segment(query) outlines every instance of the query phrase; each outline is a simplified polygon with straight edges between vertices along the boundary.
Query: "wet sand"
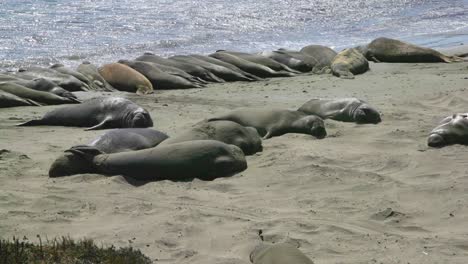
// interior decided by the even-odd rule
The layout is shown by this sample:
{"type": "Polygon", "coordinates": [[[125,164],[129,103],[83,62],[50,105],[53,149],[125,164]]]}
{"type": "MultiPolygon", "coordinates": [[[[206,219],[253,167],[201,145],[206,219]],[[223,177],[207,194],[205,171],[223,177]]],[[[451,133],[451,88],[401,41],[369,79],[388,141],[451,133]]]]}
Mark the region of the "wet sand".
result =
{"type": "Polygon", "coordinates": [[[257,231],[262,230],[265,241],[272,242],[290,241],[298,244],[303,252],[319,264],[330,263],[465,263],[468,258],[468,147],[458,145],[437,149],[429,149],[425,144],[429,132],[444,116],[468,111],[468,62],[447,64],[371,64],[371,71],[348,81],[328,75],[308,75],[249,83],[212,84],[203,89],[159,91],[149,96],[122,94],[149,110],[155,122],[155,128],[174,136],[202,119],[242,106],[267,106],[296,108],[311,98],[357,97],[368,101],[383,113],[383,122],[377,125],[359,125],[326,120],[327,138],[319,140],[307,135],[289,134],[264,141],[264,151],[248,158],[248,170],[229,178],[221,178],[210,182],[195,180],[188,182],[155,181],[142,186],[131,185],[121,177],[108,177],[92,174],[50,179],[47,174],[50,164],[68,147],[89,142],[105,131],[85,131],[79,128],[53,127],[14,127],[16,123],[38,116],[58,106],[0,108],[0,233],[4,238],[26,236],[34,242],[37,234],[49,238],[66,235],[76,238],[88,237],[106,245],[133,245],[158,263],[217,263],[222,264],[247,263],[250,250],[260,241],[257,231]]]}

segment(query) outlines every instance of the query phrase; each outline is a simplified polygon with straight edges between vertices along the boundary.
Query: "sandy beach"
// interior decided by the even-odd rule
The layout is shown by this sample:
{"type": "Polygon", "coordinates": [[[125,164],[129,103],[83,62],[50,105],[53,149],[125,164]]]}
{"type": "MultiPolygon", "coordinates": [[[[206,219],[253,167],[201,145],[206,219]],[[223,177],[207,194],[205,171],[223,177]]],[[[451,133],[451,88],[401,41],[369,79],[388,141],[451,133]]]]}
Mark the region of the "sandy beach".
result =
{"type": "MultiPolygon", "coordinates": [[[[51,238],[68,235],[73,238],[92,238],[99,244],[120,246],[131,245],[139,249],[157,263],[203,263],[232,264],[249,263],[249,252],[259,241],[259,229],[267,242],[287,241],[298,244],[301,250],[318,264],[339,263],[466,263],[468,258],[468,168],[468,147],[457,145],[436,149],[427,148],[427,134],[443,118],[454,113],[468,111],[468,62],[462,63],[404,64],[370,63],[371,71],[350,80],[339,79],[331,75],[303,75],[292,78],[279,78],[251,83],[210,84],[204,89],[157,91],[152,95],[121,94],[146,108],[152,115],[156,128],[173,136],[205,118],[243,106],[271,106],[295,109],[311,98],[355,97],[366,100],[381,111],[383,122],[377,125],[359,125],[326,120],[327,138],[319,140],[307,135],[289,134],[263,141],[264,151],[248,158],[248,169],[232,177],[206,181],[196,180],[185,182],[159,181],[140,186],[128,183],[122,176],[108,177],[95,174],[80,175],[53,179],[48,177],[49,166],[64,150],[74,145],[87,143],[105,131],[85,131],[80,128],[54,127],[14,127],[17,123],[41,116],[46,112],[60,106],[0,108],[0,233],[4,238],[25,236],[36,242],[36,235],[51,238]]],[[[99,95],[78,94],[81,98],[99,95]]]]}

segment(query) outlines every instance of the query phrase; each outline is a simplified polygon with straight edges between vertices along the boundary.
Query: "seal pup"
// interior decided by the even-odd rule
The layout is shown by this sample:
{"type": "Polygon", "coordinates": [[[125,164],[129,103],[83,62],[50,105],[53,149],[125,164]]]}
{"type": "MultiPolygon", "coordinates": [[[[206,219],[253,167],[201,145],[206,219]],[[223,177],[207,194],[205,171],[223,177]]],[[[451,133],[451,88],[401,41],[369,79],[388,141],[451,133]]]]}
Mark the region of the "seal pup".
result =
{"type": "Polygon", "coordinates": [[[65,98],[49,92],[39,91],[31,89],[13,82],[2,82],[0,85],[0,90],[1,90],[25,99],[29,99],[39,103],[50,105],[67,104],[73,104],[80,103],[80,101],[76,99],[72,98],[65,98]]]}
{"type": "Polygon", "coordinates": [[[390,62],[413,63],[447,62],[445,63],[463,61],[462,58],[455,56],[448,56],[429,48],[422,47],[398,40],[382,37],[381,37],[374,40],[367,45],[359,46],[358,49],[367,59],[376,62],[390,62]]]}
{"type": "Polygon", "coordinates": [[[230,54],[223,52],[217,52],[209,55],[209,56],[223,61],[234,65],[244,71],[262,78],[277,77],[291,77],[296,75],[289,72],[277,72],[266,66],[252,62],[230,54]]]}
{"type": "Polygon", "coordinates": [[[353,48],[349,48],[342,51],[336,55],[332,62],[331,67],[332,73],[336,76],[345,79],[354,79],[354,75],[360,74],[364,73],[369,70],[369,64],[366,58],[357,50],[353,48]]]}
{"type": "Polygon", "coordinates": [[[215,82],[224,82],[224,81],[206,69],[197,65],[192,64],[173,60],[170,60],[166,58],[161,57],[151,53],[145,53],[134,60],[141,61],[146,61],[151,62],[162,65],[174,67],[184,71],[189,74],[200,78],[206,81],[215,82]]]}
{"type": "Polygon", "coordinates": [[[23,106],[41,106],[38,103],[28,99],[24,99],[13,94],[0,90],[0,108],[10,107],[23,106]]]}
{"type": "Polygon", "coordinates": [[[132,92],[142,95],[147,94],[153,93],[153,86],[149,80],[143,75],[137,71],[126,65],[119,63],[110,63],[102,66],[98,68],[99,74],[111,85],[116,89],[121,91],[132,92]]]}
{"type": "Polygon", "coordinates": [[[285,65],[286,65],[290,68],[300,72],[308,72],[312,71],[313,65],[310,64],[298,59],[291,56],[285,53],[282,53],[278,51],[264,51],[259,53],[259,55],[267,57],[285,65]]]}
{"type": "Polygon", "coordinates": [[[111,91],[109,92],[116,91],[116,89],[109,84],[99,73],[98,68],[96,65],[92,64],[88,61],[83,61],[77,68],[77,72],[81,73],[82,74],[86,77],[91,80],[91,81],[98,90],[111,91]]]}
{"type": "Polygon", "coordinates": [[[150,81],[154,88],[159,89],[179,89],[196,88],[200,88],[204,86],[192,82],[180,76],[168,74],[161,70],[153,64],[143,61],[139,61],[119,60],[118,62],[122,64],[126,65],[137,71],[146,77],[150,81]]]}
{"type": "MultiPolygon", "coordinates": [[[[231,176],[246,169],[247,165],[243,151],[236,146],[229,145],[219,141],[209,140],[198,140],[172,144],[148,149],[110,154],[106,154],[93,147],[87,146],[76,146],[66,151],[71,153],[87,162],[87,166],[92,172],[107,175],[123,175],[137,180],[144,181],[173,180],[171,181],[189,180],[194,178],[198,178],[204,180],[212,180],[216,178],[231,176]]],[[[60,171],[54,168],[57,164],[53,164],[49,173],[49,177],[67,176],[65,175],[60,175],[60,171]]]]}
{"type": "Polygon", "coordinates": [[[292,245],[287,243],[270,244],[261,244],[256,247],[250,254],[250,261],[254,264],[314,264],[314,262],[300,251],[299,249],[292,245]]]}
{"type": "Polygon", "coordinates": [[[320,117],[313,115],[309,115],[302,112],[283,109],[271,108],[250,108],[246,107],[236,109],[226,114],[208,119],[208,121],[227,120],[238,123],[243,126],[255,128],[259,134],[261,136],[265,139],[286,134],[287,133],[295,133],[308,134],[320,139],[326,137],[326,132],[323,121],[320,117]]]}
{"type": "Polygon", "coordinates": [[[453,144],[457,144],[468,145],[468,113],[458,113],[451,116],[444,118],[439,124],[439,125],[430,132],[427,142],[429,147],[441,147],[453,144]]]}
{"type": "Polygon", "coordinates": [[[271,59],[264,56],[262,56],[258,54],[253,54],[242,52],[233,51],[221,50],[216,51],[218,52],[222,52],[230,54],[246,60],[255,63],[266,66],[275,71],[283,71],[295,73],[299,73],[298,71],[294,70],[283,64],[271,59]]]}
{"type": "Polygon", "coordinates": [[[316,115],[324,119],[331,119],[344,122],[354,122],[362,124],[369,123],[376,124],[381,122],[381,117],[379,112],[365,101],[355,98],[342,98],[338,99],[312,99],[302,105],[298,110],[307,114],[316,115]]]}
{"type": "Polygon", "coordinates": [[[245,127],[237,123],[230,121],[203,121],[196,124],[191,128],[175,136],[168,139],[160,144],[163,145],[195,140],[215,140],[234,145],[239,147],[243,151],[245,155],[251,155],[263,150],[262,141],[256,129],[251,127],[245,127]]]}
{"type": "Polygon", "coordinates": [[[69,106],[58,108],[46,113],[41,119],[32,120],[24,123],[18,124],[18,126],[38,126],[42,125],[57,126],[89,127],[85,130],[92,130],[112,128],[144,128],[153,126],[153,122],[149,114],[146,110],[129,100],[119,97],[100,97],[88,100],[78,105],[69,106]]]}

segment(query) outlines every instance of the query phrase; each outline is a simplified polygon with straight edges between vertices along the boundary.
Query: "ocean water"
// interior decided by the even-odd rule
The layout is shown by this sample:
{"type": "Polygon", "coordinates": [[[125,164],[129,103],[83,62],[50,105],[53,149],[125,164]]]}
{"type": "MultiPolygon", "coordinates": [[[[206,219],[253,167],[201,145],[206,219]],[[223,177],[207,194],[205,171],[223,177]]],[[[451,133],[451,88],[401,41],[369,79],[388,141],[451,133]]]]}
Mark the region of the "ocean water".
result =
{"type": "Polygon", "coordinates": [[[251,52],[281,48],[297,49],[310,44],[323,44],[338,50],[343,48],[365,43],[377,37],[384,36],[397,38],[436,48],[459,45],[468,41],[468,0],[259,0],[106,0],[0,0],[0,69],[11,69],[31,65],[48,65],[59,62],[72,67],[85,59],[98,64],[124,59],[132,59],[144,52],[149,51],[165,56],[176,54],[198,53],[207,54],[219,49],[227,49],[251,52]]]}

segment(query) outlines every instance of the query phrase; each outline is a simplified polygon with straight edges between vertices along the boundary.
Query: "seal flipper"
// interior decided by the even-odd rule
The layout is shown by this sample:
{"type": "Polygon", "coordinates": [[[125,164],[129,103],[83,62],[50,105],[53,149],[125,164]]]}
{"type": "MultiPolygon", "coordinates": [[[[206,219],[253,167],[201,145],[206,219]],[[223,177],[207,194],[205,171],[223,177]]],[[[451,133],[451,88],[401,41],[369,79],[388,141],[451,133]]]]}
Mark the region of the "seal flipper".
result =
{"type": "Polygon", "coordinates": [[[103,152],[96,148],[92,146],[86,145],[76,145],[78,146],[74,146],[67,150],[64,151],[79,155],[88,159],[91,159],[98,155],[104,154],[103,152]]]}
{"type": "Polygon", "coordinates": [[[46,125],[42,119],[36,119],[32,120],[22,123],[15,125],[18,126],[35,126],[46,125]]]}
{"type": "Polygon", "coordinates": [[[110,117],[106,117],[103,121],[96,125],[85,129],[85,131],[94,130],[105,129],[107,124],[113,119],[110,117]]]}

